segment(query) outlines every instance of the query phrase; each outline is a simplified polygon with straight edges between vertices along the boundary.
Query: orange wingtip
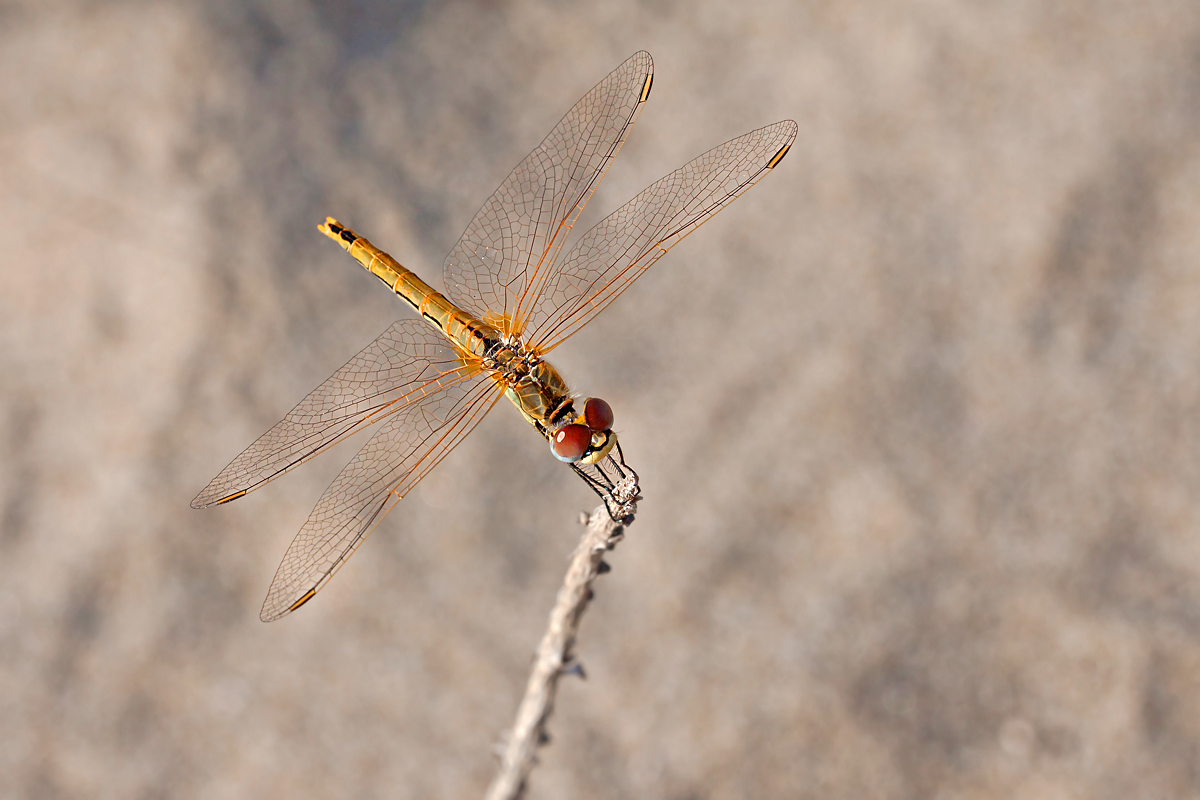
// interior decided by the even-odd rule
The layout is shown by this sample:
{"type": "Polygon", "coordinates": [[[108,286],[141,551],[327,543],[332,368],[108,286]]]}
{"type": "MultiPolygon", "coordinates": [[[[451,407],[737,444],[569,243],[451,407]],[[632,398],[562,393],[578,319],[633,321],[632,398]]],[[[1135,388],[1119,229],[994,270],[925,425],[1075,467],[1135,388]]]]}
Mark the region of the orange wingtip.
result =
{"type": "Polygon", "coordinates": [[[289,612],[295,610],[310,600],[316,593],[316,589],[311,589],[287,609],[289,612]]]}
{"type": "Polygon", "coordinates": [[[647,99],[650,93],[653,80],[653,73],[648,74],[644,83],[643,89],[638,102],[645,102],[647,99]]]}
{"type": "Polygon", "coordinates": [[[790,148],[790,143],[782,147],[769,162],[767,166],[768,169],[773,169],[785,156],[790,148]]]}
{"type": "Polygon", "coordinates": [[[218,505],[226,503],[239,498],[247,494],[247,490],[242,490],[217,500],[213,505],[218,505]]]}

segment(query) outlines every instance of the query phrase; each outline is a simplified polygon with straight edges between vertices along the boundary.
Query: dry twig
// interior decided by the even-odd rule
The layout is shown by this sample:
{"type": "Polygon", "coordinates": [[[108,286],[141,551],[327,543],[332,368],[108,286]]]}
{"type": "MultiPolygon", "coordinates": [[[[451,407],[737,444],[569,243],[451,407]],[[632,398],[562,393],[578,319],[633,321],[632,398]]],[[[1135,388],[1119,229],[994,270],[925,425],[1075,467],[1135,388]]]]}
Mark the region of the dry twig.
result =
{"type": "MultiPolygon", "coordinates": [[[[572,672],[582,673],[582,669],[573,661],[572,650],[583,613],[592,596],[591,582],[608,568],[602,558],[623,538],[625,528],[632,520],[635,507],[631,500],[624,509],[628,512],[619,522],[613,520],[603,505],[595,509],[590,516],[580,514],[587,527],[568,569],[540,645],[515,722],[503,752],[500,769],[486,795],[486,800],[516,800],[524,795],[529,774],[537,763],[536,752],[539,746],[549,741],[546,725],[552,710],[558,680],[561,675],[572,672]]],[[[636,497],[636,481],[632,493],[636,497]]]]}

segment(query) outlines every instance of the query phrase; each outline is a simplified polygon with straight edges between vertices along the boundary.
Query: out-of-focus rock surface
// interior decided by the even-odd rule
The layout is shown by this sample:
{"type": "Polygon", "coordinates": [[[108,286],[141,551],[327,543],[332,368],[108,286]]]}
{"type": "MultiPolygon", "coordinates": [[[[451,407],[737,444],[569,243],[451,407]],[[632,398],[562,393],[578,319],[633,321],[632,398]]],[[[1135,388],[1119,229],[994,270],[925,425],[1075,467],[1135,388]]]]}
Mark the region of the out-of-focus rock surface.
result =
{"type": "Polygon", "coordinates": [[[1200,797],[1200,7],[1194,1],[730,3],[43,2],[0,4],[0,586],[0,797],[26,798],[471,797],[482,793],[575,536],[574,515],[596,500],[504,404],[406,500],[312,604],[278,624],[261,625],[256,614],[279,557],[356,442],[227,507],[193,512],[187,503],[230,458],[405,311],[314,227],[335,214],[437,285],[443,257],[485,197],[583,92],[640,47],[656,57],[655,93],[581,227],[704,149],[777,119],[797,118],[802,134],[779,170],[661,262],[554,358],[577,390],[609,399],[647,497],[586,618],[580,652],[590,680],[565,684],[531,797],[792,798],[1200,797]]]}

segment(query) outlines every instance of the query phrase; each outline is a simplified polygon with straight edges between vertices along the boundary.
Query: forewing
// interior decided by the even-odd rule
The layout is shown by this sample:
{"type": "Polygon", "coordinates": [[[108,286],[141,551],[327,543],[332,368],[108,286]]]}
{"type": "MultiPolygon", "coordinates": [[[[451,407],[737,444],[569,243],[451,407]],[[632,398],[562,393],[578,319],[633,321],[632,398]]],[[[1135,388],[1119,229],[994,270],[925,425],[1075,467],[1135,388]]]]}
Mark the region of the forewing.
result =
{"type": "Polygon", "coordinates": [[[712,149],[647,188],[585,234],[567,254],[542,293],[527,322],[526,337],[540,352],[548,352],[585,324],[611,302],[665,252],[756,183],[779,162],[796,137],[798,125],[788,119],[741,136],[712,149]]]}
{"type": "Polygon", "coordinates": [[[507,334],[522,332],[523,318],[528,314],[572,225],[623,143],[649,92],[653,66],[650,55],[644,51],[634,54],[580,99],[539,145],[512,172],[479,211],[446,259],[444,271],[447,298],[478,318],[497,325],[507,334]]]}
{"type": "Polygon", "coordinates": [[[271,584],[260,615],[263,621],[275,621],[306,602],[321,589],[398,500],[434,467],[483,417],[502,394],[502,388],[487,375],[482,373],[442,388],[438,393],[399,409],[365,445],[347,467],[332,482],[289,547],[271,584]]]}
{"type": "Polygon", "coordinates": [[[209,483],[191,503],[195,509],[233,500],[250,492],[314,456],[353,433],[451,385],[458,385],[479,367],[463,362],[445,337],[420,320],[398,321],[312,392],[285,417],[239,455],[209,483]]]}

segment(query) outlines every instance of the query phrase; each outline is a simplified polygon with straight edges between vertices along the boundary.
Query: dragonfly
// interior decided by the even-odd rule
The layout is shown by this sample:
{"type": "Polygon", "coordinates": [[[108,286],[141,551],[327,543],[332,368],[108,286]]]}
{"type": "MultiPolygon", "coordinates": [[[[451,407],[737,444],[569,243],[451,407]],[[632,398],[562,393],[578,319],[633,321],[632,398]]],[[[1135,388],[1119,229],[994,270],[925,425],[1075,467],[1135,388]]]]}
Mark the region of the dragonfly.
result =
{"type": "Polygon", "coordinates": [[[217,506],[244,496],[370,425],[378,429],[327,489],[287,550],[268,591],[259,617],[266,622],[281,618],[313,599],[398,501],[469,434],[501,397],[507,397],[550,446],[554,457],[569,464],[603,499],[614,520],[629,514],[638,498],[638,476],[625,462],[606,401],[576,396],[545,356],[590,321],[672,247],[780,164],[797,135],[798,124],[788,119],[745,134],[708,151],[654,183],[590,229],[564,252],[568,234],[626,139],[649,96],[653,79],[652,57],[643,50],[630,57],[585,94],[504,181],[474,217],[444,262],[444,294],[436,291],[386,253],[332,217],[318,227],[393,291],[418,317],[395,322],[232,461],[191,501],[194,508],[217,506]]]}

